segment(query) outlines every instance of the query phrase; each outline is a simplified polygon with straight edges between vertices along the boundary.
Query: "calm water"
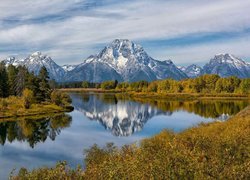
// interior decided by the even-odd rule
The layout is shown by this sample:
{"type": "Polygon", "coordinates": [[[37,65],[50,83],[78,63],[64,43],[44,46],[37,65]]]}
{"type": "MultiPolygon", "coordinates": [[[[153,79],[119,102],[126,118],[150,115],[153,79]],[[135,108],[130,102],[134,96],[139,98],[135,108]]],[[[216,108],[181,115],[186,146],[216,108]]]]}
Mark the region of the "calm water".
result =
{"type": "Polygon", "coordinates": [[[176,101],[134,100],[112,94],[88,94],[72,93],[71,96],[75,110],[69,114],[65,114],[33,120],[29,119],[24,119],[17,121],[0,122],[0,179],[6,179],[13,168],[19,169],[21,167],[26,167],[30,169],[43,166],[52,166],[58,161],[63,160],[67,160],[72,167],[78,164],[83,164],[83,151],[91,146],[95,143],[102,146],[109,142],[113,142],[119,146],[140,141],[142,139],[158,133],[164,129],[168,129],[179,132],[203,122],[210,122],[216,119],[225,120],[235,114],[248,105],[248,101],[214,101],[210,100],[198,101],[176,101]]]}

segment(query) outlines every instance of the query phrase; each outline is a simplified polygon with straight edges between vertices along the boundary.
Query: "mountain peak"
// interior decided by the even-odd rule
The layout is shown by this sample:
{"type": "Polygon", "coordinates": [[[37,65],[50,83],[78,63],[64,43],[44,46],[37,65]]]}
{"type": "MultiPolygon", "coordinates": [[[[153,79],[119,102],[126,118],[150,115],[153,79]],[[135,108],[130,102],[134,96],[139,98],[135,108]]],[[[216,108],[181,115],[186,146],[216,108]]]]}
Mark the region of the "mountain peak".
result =
{"type": "Polygon", "coordinates": [[[204,74],[203,69],[201,67],[194,64],[192,64],[186,67],[181,67],[179,68],[189,76],[187,77],[193,78],[198,76],[202,76],[200,75],[204,74]]]}
{"type": "Polygon", "coordinates": [[[33,53],[30,55],[34,57],[35,56],[41,56],[42,54],[42,52],[41,51],[37,51],[33,53]]]}
{"type": "Polygon", "coordinates": [[[132,64],[130,65],[135,64],[134,65],[138,63],[148,64],[150,58],[140,45],[138,45],[131,41],[127,39],[116,39],[113,41],[100,52],[97,56],[97,59],[100,63],[100,61],[108,63],[110,65],[114,68],[118,69],[119,72],[122,72],[126,66],[127,65],[132,64]]]}
{"type": "Polygon", "coordinates": [[[118,39],[113,40],[112,44],[117,44],[120,43],[118,44],[123,43],[134,43],[128,39],[120,39],[116,38],[118,39]]]}
{"type": "Polygon", "coordinates": [[[143,48],[139,45],[135,43],[134,42],[127,39],[116,39],[110,43],[105,49],[108,50],[113,51],[113,56],[117,58],[119,55],[123,55],[125,57],[129,55],[129,54],[133,54],[139,52],[144,52],[143,48]]]}
{"type": "Polygon", "coordinates": [[[211,62],[220,63],[231,63],[242,64],[246,64],[243,60],[231,54],[227,53],[223,54],[219,54],[215,55],[213,59],[211,59],[211,62]]]}
{"type": "Polygon", "coordinates": [[[208,63],[204,66],[204,70],[205,70],[207,74],[217,74],[221,76],[221,77],[236,76],[241,78],[245,78],[250,76],[250,67],[246,62],[239,58],[231,54],[227,53],[225,54],[219,54],[215,55],[213,59],[211,59],[209,63],[208,63]]]}

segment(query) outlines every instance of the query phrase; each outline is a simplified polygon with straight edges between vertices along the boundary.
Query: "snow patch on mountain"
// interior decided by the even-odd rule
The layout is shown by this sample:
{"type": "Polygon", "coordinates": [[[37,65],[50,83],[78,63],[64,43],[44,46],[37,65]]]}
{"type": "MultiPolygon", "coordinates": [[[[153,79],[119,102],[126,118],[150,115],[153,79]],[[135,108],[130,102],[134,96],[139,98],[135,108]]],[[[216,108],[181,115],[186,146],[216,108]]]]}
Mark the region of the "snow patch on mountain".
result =
{"type": "Polygon", "coordinates": [[[64,70],[66,72],[71,71],[77,66],[75,65],[67,65],[69,64],[61,66],[64,70]]]}
{"type": "Polygon", "coordinates": [[[187,67],[179,67],[179,69],[183,71],[183,72],[187,74],[188,77],[193,78],[203,75],[204,73],[203,69],[201,67],[194,64],[191,65],[187,67]]]}

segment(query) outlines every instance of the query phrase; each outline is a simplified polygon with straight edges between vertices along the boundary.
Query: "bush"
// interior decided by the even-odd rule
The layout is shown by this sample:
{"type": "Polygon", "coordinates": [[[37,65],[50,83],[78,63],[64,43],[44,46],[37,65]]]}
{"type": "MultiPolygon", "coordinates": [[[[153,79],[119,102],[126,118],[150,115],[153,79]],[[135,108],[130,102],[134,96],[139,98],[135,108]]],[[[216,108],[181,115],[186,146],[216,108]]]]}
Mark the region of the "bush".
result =
{"type": "Polygon", "coordinates": [[[114,81],[106,81],[102,83],[101,84],[101,88],[105,90],[115,89],[118,83],[116,80],[114,81]]]}
{"type": "Polygon", "coordinates": [[[62,92],[57,90],[54,90],[51,94],[50,99],[51,97],[51,102],[57,105],[58,106],[64,107],[69,105],[71,102],[71,100],[68,94],[62,92]]]}
{"type": "Polygon", "coordinates": [[[89,88],[90,85],[88,81],[83,81],[82,84],[82,88],[89,88]]]}
{"type": "Polygon", "coordinates": [[[30,90],[26,88],[26,90],[25,88],[22,94],[23,103],[23,107],[26,109],[29,109],[31,105],[34,101],[34,95],[33,91],[30,90]]]}

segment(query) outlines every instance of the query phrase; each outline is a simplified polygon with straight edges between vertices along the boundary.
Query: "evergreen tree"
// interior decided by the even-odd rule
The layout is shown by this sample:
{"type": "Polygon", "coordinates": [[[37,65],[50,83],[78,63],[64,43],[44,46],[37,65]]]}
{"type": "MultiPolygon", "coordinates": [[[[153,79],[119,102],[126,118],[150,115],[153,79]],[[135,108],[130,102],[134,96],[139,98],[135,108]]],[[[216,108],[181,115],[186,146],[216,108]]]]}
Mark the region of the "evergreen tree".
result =
{"type": "Polygon", "coordinates": [[[17,71],[17,75],[15,79],[15,94],[19,96],[21,96],[23,91],[25,88],[26,83],[28,74],[29,74],[27,68],[24,66],[19,66],[17,69],[18,73],[17,71]]]}
{"type": "Polygon", "coordinates": [[[47,69],[43,66],[40,71],[38,77],[40,81],[39,85],[39,89],[41,93],[40,96],[40,101],[44,101],[49,99],[50,97],[50,92],[49,79],[49,75],[47,69]]]}
{"type": "Polygon", "coordinates": [[[16,67],[12,65],[9,65],[7,69],[8,75],[8,79],[9,91],[9,95],[14,95],[14,96],[16,95],[15,86],[15,80],[17,76],[17,73],[18,71],[16,67]]]}
{"type": "Polygon", "coordinates": [[[4,98],[7,97],[8,97],[9,94],[8,89],[9,91],[8,82],[8,77],[5,65],[2,61],[0,64],[0,97],[4,98]]]}

